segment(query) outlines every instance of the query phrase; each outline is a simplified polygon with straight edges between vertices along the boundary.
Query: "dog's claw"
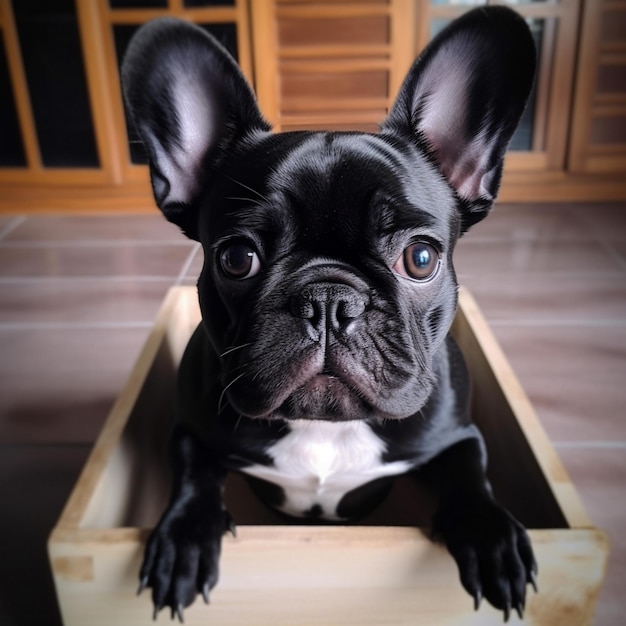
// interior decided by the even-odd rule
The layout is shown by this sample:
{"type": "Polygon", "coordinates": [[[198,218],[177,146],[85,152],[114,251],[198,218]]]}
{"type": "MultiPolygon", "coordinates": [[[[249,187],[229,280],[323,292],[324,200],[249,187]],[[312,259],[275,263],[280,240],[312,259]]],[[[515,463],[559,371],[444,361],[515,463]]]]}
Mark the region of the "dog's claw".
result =
{"type": "Polygon", "coordinates": [[[153,621],[157,621],[158,615],[158,614],[162,608],[162,606],[159,606],[155,605],[154,608],[152,620],[153,618],[153,621]]]}
{"type": "Polygon", "coordinates": [[[208,605],[210,603],[209,600],[209,586],[210,585],[206,584],[202,587],[202,591],[201,591],[204,602],[208,605]]]}
{"type": "Polygon", "coordinates": [[[236,527],[235,523],[232,517],[227,513],[225,513],[225,530],[231,533],[233,537],[237,537],[236,527]]]}
{"type": "Polygon", "coordinates": [[[474,611],[478,611],[480,604],[482,600],[482,594],[480,589],[476,590],[473,596],[474,598],[474,611]]]}
{"type": "Polygon", "coordinates": [[[518,616],[519,616],[520,620],[523,620],[524,614],[524,608],[522,603],[520,602],[513,607],[516,611],[518,616]]]}
{"type": "Polygon", "coordinates": [[[536,571],[534,568],[530,571],[529,576],[529,581],[533,588],[536,594],[537,592],[538,594],[537,575],[536,571]]]}
{"type": "Polygon", "coordinates": [[[136,595],[139,596],[144,590],[147,587],[148,583],[148,577],[146,576],[140,579],[139,587],[138,587],[136,595]]]}
{"type": "Polygon", "coordinates": [[[179,623],[184,624],[183,604],[179,604],[174,608],[173,606],[171,609],[171,615],[172,621],[176,616],[179,622],[179,623]]]}
{"type": "Polygon", "coordinates": [[[504,623],[508,623],[510,616],[510,612],[511,606],[510,608],[510,604],[508,601],[505,603],[504,610],[504,623]]]}

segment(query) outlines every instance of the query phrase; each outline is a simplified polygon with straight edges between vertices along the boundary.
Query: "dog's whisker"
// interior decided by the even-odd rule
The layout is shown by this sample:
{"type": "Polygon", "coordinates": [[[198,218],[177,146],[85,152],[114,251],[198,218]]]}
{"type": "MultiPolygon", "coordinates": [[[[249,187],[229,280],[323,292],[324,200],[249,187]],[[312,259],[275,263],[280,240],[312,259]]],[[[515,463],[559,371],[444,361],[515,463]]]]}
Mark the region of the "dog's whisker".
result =
{"type": "Polygon", "coordinates": [[[247,373],[243,372],[237,376],[226,385],[223,389],[218,400],[218,414],[221,414],[226,405],[226,403],[223,404],[223,400],[225,399],[225,395],[228,389],[233,385],[247,373]]]}
{"type": "Polygon", "coordinates": [[[229,347],[223,352],[218,356],[221,358],[231,353],[249,346],[252,345],[251,342],[250,342],[236,346],[229,347]]]}
{"type": "Polygon", "coordinates": [[[229,197],[224,197],[225,200],[229,200],[242,201],[249,202],[253,204],[257,204],[258,200],[251,198],[246,197],[228,196],[229,197]]]}
{"type": "Polygon", "coordinates": [[[263,195],[259,192],[253,188],[232,177],[225,174],[224,175],[224,176],[233,182],[237,184],[251,192],[263,200],[263,201],[268,202],[268,199],[263,195]]]}
{"type": "Polygon", "coordinates": [[[235,432],[238,428],[238,427],[244,416],[242,413],[240,413],[234,427],[235,432]]]}

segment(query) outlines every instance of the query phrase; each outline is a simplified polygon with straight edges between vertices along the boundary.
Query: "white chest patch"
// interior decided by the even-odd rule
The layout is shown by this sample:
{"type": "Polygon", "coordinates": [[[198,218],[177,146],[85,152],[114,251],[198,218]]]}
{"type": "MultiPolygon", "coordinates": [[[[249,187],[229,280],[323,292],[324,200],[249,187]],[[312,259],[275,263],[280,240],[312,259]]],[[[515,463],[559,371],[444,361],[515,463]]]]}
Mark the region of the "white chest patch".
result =
{"type": "Polygon", "coordinates": [[[256,465],[243,468],[242,472],[279,485],[285,493],[285,500],[281,510],[291,515],[301,516],[315,505],[321,506],[325,519],[340,519],[336,514],[338,504],[345,494],[358,487],[378,478],[403,474],[413,466],[409,462],[401,461],[386,464],[381,460],[386,447],[366,423],[357,421],[341,422],[331,422],[312,420],[297,420],[289,424],[290,432],[269,449],[266,453],[274,460],[271,466],[256,465]]]}

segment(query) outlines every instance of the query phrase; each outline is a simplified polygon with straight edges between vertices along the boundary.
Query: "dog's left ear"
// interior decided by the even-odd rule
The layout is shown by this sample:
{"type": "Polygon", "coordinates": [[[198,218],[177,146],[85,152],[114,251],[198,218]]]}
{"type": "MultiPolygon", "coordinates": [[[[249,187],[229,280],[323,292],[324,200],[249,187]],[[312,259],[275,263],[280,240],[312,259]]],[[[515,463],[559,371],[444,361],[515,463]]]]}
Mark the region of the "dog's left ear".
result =
{"type": "Polygon", "coordinates": [[[498,191],[506,148],[524,110],[534,80],[536,56],[533,40],[526,22],[515,12],[505,7],[494,6],[472,10],[454,21],[432,41],[415,62],[404,81],[396,101],[381,128],[382,132],[390,132],[411,138],[427,150],[461,201],[463,232],[484,217],[490,209],[498,191]]]}
{"type": "Polygon", "coordinates": [[[157,204],[168,220],[178,224],[189,237],[197,239],[197,202],[220,161],[233,145],[251,132],[271,129],[257,107],[254,95],[233,59],[217,41],[200,27],[175,18],[160,18],[147,23],[135,34],[126,52],[122,66],[122,84],[127,105],[148,154],[153,191],[157,204]]]}

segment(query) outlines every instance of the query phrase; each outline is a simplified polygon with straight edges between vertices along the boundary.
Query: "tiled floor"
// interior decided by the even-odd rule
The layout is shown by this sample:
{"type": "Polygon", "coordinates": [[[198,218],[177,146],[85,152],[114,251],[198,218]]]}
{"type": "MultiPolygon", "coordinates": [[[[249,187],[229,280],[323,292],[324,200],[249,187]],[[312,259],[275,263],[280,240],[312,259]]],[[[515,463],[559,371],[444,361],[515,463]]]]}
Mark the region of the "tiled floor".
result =
{"type": "MultiPolygon", "coordinates": [[[[94,439],[143,342],[168,286],[194,282],[201,263],[201,251],[156,214],[137,216],[0,216],[0,579],[0,622],[3,626],[58,625],[60,621],[45,552],[45,542],[94,439]]],[[[626,255],[626,205],[559,205],[555,206],[501,206],[461,241],[456,258],[460,281],[471,288],[536,407],[546,429],[571,474],[595,523],[608,531],[613,545],[608,574],[595,623],[606,626],[623,623],[626,607],[623,586],[626,575],[626,255]]]]}

